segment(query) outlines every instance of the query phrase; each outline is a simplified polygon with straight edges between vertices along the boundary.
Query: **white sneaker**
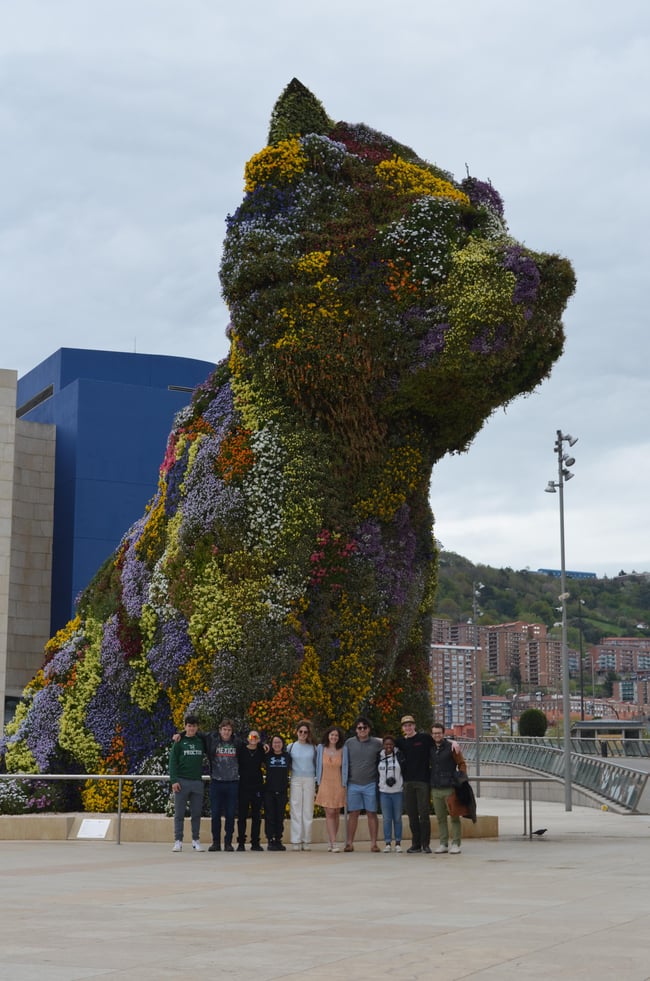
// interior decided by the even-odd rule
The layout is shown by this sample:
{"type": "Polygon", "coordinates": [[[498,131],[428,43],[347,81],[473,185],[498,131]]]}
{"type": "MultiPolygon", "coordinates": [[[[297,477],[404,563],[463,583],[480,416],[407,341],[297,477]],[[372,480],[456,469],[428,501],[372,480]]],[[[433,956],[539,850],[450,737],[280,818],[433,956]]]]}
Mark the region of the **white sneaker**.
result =
{"type": "Polygon", "coordinates": [[[292,851],[296,851],[297,852],[301,851],[301,845],[298,843],[294,843],[292,846],[292,851]]]}
{"type": "Polygon", "coordinates": [[[461,852],[461,848],[459,844],[453,843],[449,849],[449,853],[452,854],[458,854],[461,852]]]}
{"type": "Polygon", "coordinates": [[[309,843],[303,843],[302,846],[302,851],[306,851],[307,852],[311,851],[311,844],[309,843]]]}
{"type": "Polygon", "coordinates": [[[330,850],[334,853],[340,853],[341,849],[340,848],[337,844],[333,844],[330,850]]]}
{"type": "Polygon", "coordinates": [[[402,853],[402,848],[400,844],[396,844],[395,848],[395,852],[398,853],[402,853]]]}
{"type": "Polygon", "coordinates": [[[181,852],[182,850],[182,842],[177,840],[177,842],[176,840],[172,849],[173,852],[181,852]]]}
{"type": "Polygon", "coordinates": [[[383,849],[384,853],[390,853],[391,851],[391,847],[390,843],[387,843],[383,849]]]}
{"type": "Polygon", "coordinates": [[[201,845],[199,841],[200,840],[192,840],[192,849],[198,852],[204,852],[205,850],[201,845]]]}
{"type": "Polygon", "coordinates": [[[440,854],[447,853],[448,851],[448,847],[447,845],[443,845],[441,844],[434,850],[434,854],[440,854]]]}

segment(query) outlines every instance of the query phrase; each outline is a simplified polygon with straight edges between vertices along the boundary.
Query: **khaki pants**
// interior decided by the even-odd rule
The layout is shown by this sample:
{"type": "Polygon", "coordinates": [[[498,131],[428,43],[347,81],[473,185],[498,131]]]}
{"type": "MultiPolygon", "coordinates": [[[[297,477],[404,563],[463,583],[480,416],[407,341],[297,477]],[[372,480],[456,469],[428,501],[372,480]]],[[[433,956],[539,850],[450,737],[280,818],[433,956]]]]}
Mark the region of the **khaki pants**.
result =
{"type": "Polygon", "coordinates": [[[450,817],[447,807],[447,798],[453,793],[453,788],[438,788],[432,787],[431,792],[434,811],[438,823],[439,839],[441,845],[448,846],[449,842],[449,830],[448,821],[451,821],[452,843],[460,846],[461,842],[461,822],[459,817],[450,817]]]}

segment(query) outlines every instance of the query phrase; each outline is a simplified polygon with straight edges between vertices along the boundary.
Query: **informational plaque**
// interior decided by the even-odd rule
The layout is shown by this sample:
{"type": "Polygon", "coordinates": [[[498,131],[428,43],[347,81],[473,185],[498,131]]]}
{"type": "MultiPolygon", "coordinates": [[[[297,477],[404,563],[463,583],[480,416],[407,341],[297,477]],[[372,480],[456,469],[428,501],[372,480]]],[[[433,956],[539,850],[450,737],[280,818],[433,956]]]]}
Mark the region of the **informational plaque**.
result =
{"type": "Polygon", "coordinates": [[[102,839],[106,837],[111,823],[110,819],[82,819],[76,838],[95,839],[102,839]]]}

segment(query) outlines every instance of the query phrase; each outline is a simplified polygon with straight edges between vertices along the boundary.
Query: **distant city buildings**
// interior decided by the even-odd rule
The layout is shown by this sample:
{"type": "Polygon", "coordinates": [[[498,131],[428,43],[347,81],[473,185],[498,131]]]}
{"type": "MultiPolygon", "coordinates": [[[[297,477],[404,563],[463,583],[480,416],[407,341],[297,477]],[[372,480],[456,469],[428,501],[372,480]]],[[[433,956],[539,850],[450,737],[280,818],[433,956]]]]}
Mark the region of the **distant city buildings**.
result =
{"type": "MultiPolygon", "coordinates": [[[[436,716],[460,734],[471,735],[475,730],[477,684],[507,686],[507,695],[482,695],[482,729],[484,733],[509,728],[511,715],[516,719],[526,707],[539,707],[552,723],[563,716],[562,681],[562,648],[560,637],[550,635],[545,624],[520,622],[476,626],[470,622],[457,623],[443,618],[434,618],[431,649],[431,672],[436,716]]],[[[576,717],[634,719],[648,714],[650,679],[650,638],[608,638],[584,652],[582,675],[580,671],[580,653],[568,649],[571,676],[581,683],[581,689],[571,696],[571,713],[576,717]],[[612,697],[604,698],[596,696],[596,687],[605,680],[610,672],[619,676],[620,680],[612,681],[612,697]]]]}

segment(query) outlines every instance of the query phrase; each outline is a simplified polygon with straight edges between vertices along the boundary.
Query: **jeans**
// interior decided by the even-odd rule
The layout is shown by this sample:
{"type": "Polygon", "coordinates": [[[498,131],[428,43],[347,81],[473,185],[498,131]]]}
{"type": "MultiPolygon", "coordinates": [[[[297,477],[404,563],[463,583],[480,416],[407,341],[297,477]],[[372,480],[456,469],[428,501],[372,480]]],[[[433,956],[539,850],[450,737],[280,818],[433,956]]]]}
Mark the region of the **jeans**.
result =
{"type": "Polygon", "coordinates": [[[446,788],[431,788],[431,790],[434,812],[437,819],[440,844],[447,846],[449,842],[449,833],[448,818],[451,823],[452,843],[459,845],[461,844],[461,824],[460,817],[453,817],[449,815],[447,804],[447,798],[453,793],[453,788],[450,787],[446,788]]]}
{"type": "Polygon", "coordinates": [[[211,827],[213,844],[221,844],[221,816],[225,817],[225,843],[231,845],[234,831],[235,814],[238,796],[239,781],[220,781],[210,780],[211,827]]]}
{"type": "Polygon", "coordinates": [[[391,841],[391,831],[393,831],[393,836],[396,843],[401,842],[402,836],[402,813],[403,793],[400,791],[395,793],[380,792],[380,799],[383,823],[384,842],[389,845],[391,841]]]}
{"type": "Polygon", "coordinates": [[[431,829],[430,818],[430,787],[428,783],[416,781],[406,781],[404,785],[404,799],[405,809],[409,819],[413,848],[423,848],[429,846],[431,829]]]}
{"type": "Polygon", "coordinates": [[[184,820],[187,801],[190,801],[191,831],[193,840],[198,840],[200,836],[200,828],[204,789],[202,780],[190,780],[179,777],[180,791],[174,794],[174,835],[176,841],[183,841],[184,831],[184,820]]]}

